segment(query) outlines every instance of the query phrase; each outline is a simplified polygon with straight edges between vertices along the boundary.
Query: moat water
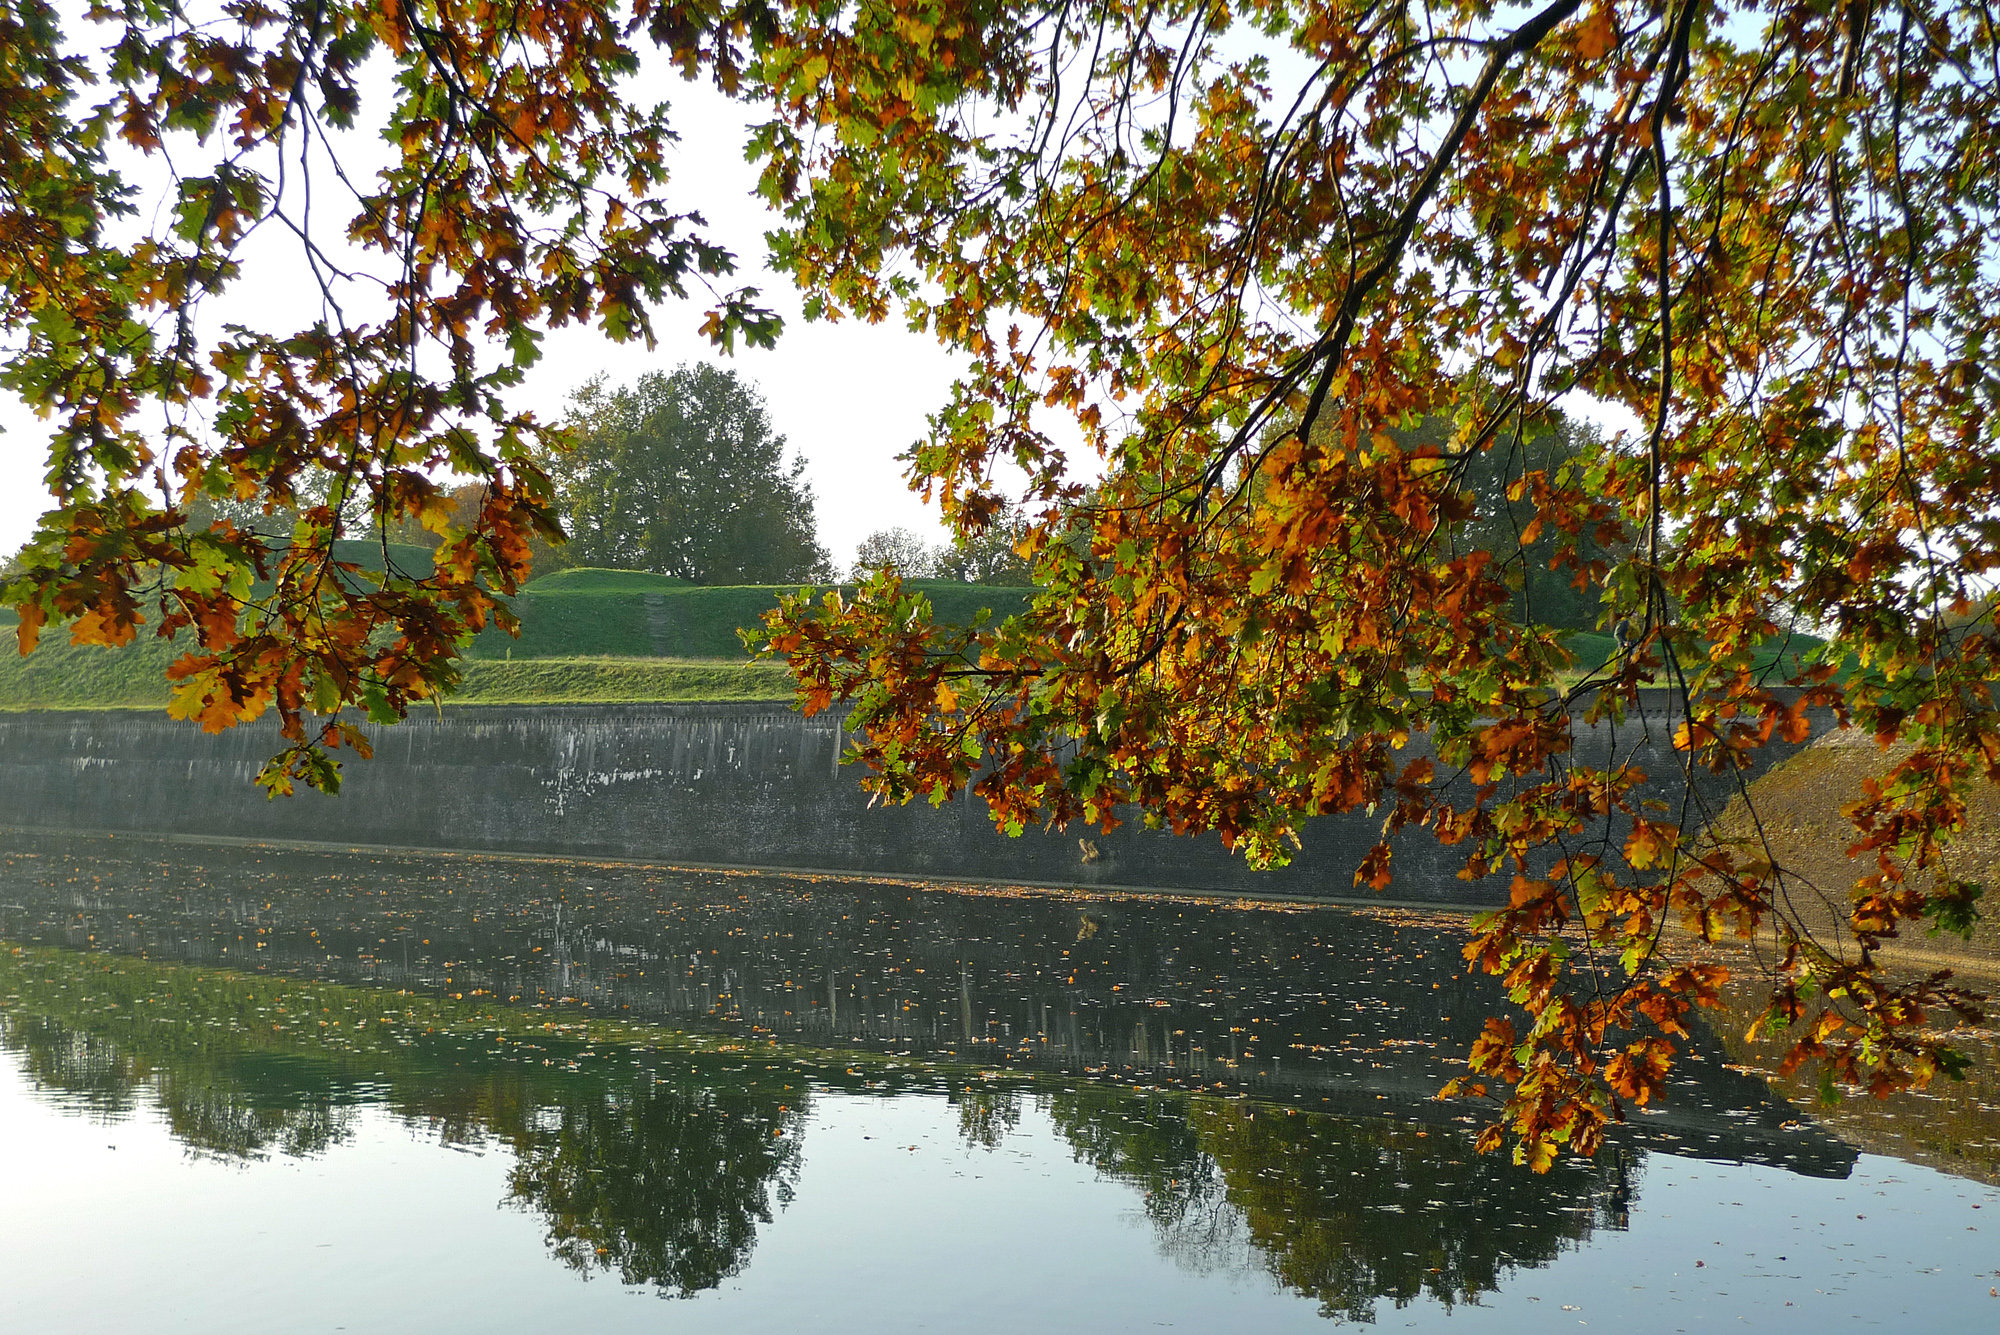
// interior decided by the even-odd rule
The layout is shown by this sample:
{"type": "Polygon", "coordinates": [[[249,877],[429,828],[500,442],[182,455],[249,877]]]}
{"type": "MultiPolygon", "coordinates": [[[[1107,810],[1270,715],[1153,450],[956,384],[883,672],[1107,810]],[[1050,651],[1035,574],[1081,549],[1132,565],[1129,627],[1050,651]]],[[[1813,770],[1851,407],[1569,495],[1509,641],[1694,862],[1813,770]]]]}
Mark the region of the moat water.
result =
{"type": "Polygon", "coordinates": [[[0,1331],[245,1331],[1286,1331],[1352,1324],[1445,1331],[2000,1330],[2000,1043],[1969,1033],[1973,1080],[1902,1101],[1813,1107],[1720,1024],[1688,1053],[1666,1107],[1634,1116],[1601,1155],[1536,1176],[1471,1147],[1483,1110],[1432,1098],[1500,998],[1462,970],[1460,918],[1264,904],[1125,899],[514,859],[272,849],[144,839],[10,835],[0,859],[0,1331]]]}

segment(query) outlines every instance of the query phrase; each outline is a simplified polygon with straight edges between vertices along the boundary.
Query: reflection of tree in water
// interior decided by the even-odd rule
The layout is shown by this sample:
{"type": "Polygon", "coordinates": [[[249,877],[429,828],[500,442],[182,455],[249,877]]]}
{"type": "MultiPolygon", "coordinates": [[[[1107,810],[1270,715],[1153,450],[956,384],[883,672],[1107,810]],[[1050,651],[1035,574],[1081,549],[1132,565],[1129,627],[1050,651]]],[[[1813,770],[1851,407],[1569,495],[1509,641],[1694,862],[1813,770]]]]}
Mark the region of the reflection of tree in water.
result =
{"type": "Polygon", "coordinates": [[[298,1091],[282,1105],[244,1095],[244,1091],[168,1076],[155,1084],[172,1133],[178,1141],[207,1153],[230,1157],[262,1157],[274,1153],[297,1158],[319,1154],[352,1136],[354,1113],[311,1091],[298,1091]]]}
{"type": "Polygon", "coordinates": [[[1340,1119],[1230,1101],[1158,1096],[1143,1101],[1103,1091],[1056,1096],[1050,1111],[1081,1160],[1141,1188],[1164,1251],[1186,1266],[1204,1270],[1236,1265],[1246,1243],[1279,1283],[1318,1300],[1327,1317],[1368,1323],[1382,1298],[1401,1307],[1425,1295],[1447,1307],[1496,1290],[1508,1269],[1544,1264],[1600,1227],[1622,1227],[1630,1201],[1629,1175],[1619,1151],[1607,1151],[1596,1164],[1565,1161],[1539,1178],[1492,1155],[1479,1155],[1458,1130],[1340,1119]]]}
{"type": "Polygon", "coordinates": [[[608,1053],[545,1064],[493,1055],[502,1050],[417,1023],[409,1029],[363,1031],[355,1021],[382,1008],[331,1009],[354,998],[334,988],[295,993],[264,980],[127,963],[113,972],[53,954],[0,960],[0,1042],[39,1087],[110,1122],[157,1104],[175,1138],[193,1150],[225,1157],[306,1156],[323,1152],[350,1135],[360,1102],[377,1103],[449,1144],[510,1146],[517,1157],[509,1181],[512,1202],[543,1214],[549,1247],[566,1265],[681,1294],[712,1287],[745,1266],[758,1229],[793,1198],[800,1162],[798,1143],[808,1098],[800,1071],[718,1054],[608,1053]],[[269,1014],[340,1016],[346,1046],[324,1047],[317,1020],[306,1037],[267,1023],[269,1014]]]}
{"type": "MultiPolygon", "coordinates": [[[[1229,1088],[1327,1110],[1424,1115],[1454,1056],[1470,1051],[1482,1017],[1505,1003],[1494,980],[1464,974],[1461,928],[1421,915],[1318,909],[1274,912],[1216,903],[1074,900],[1029,893],[958,894],[889,884],[563,863],[269,850],[165,851],[149,842],[49,836],[0,854],[1,927],[31,940],[204,964],[235,962],[272,973],[387,986],[440,1000],[484,997],[584,1006],[601,1015],[973,1064],[985,1072],[1025,1066],[1184,1089],[1229,1088]]],[[[1840,1177],[1852,1168],[1853,1153],[1808,1126],[1758,1082],[1731,1072],[1700,1030],[1663,1110],[1633,1133],[1655,1145],[1840,1177]]],[[[1905,1111],[1909,1126],[1929,1132],[1933,1118],[1905,1111]]]]}
{"type": "Polygon", "coordinates": [[[0,1010],[0,1046],[19,1055],[23,1070],[38,1086],[63,1091],[72,1102],[109,1121],[130,1114],[147,1073],[119,1046],[100,1037],[71,1028],[46,1017],[0,1010]]]}
{"type": "Polygon", "coordinates": [[[947,1090],[947,1099],[957,1110],[959,1135],[968,1145],[991,1150],[996,1149],[1018,1125],[1021,1117],[1020,1093],[1009,1089],[989,1089],[967,1086],[947,1090]]]}
{"type": "Polygon", "coordinates": [[[514,1199],[544,1216],[551,1252],[578,1272],[615,1272],[627,1284],[653,1284],[665,1292],[689,1293],[713,1287],[745,1266],[759,1229],[792,1200],[799,1169],[798,1132],[803,1117],[764,1092],[641,1074],[628,1084],[599,1089],[564,1089],[510,1133],[519,1159],[509,1178],[514,1199]]]}
{"type": "MultiPolygon", "coordinates": [[[[1162,1238],[1188,1224],[1190,1239],[1200,1231],[1199,1223],[1228,1227],[1217,1215],[1225,1203],[1214,1165],[1189,1120],[1187,1098],[1165,1094],[1138,1095],[1112,1088],[1085,1086],[1050,1097],[1050,1116],[1079,1159],[1101,1172],[1142,1189],[1147,1216],[1161,1229],[1162,1238]]],[[[1181,1258],[1195,1268],[1210,1268],[1196,1248],[1187,1248],[1181,1258]]]]}
{"type": "MultiPolygon", "coordinates": [[[[182,1142],[219,1155],[314,1154],[344,1137],[358,1102],[378,1103],[448,1143],[507,1145],[517,1158],[509,1183],[513,1202],[540,1215],[553,1253],[574,1269],[681,1294],[709,1288],[744,1268],[759,1229],[790,1201],[798,1180],[807,1080],[840,1079],[840,1063],[825,1071],[741,1053],[598,1049],[541,1032],[497,1041],[484,1018],[451,1003],[405,999],[393,1024],[378,993],[123,960],[114,968],[63,951],[0,956],[0,1039],[39,1085],[63,1092],[64,1102],[113,1118],[157,1101],[182,1142]]],[[[1509,1268],[1543,1264],[1596,1228],[1622,1226],[1626,1176],[1614,1150],[1595,1165],[1564,1162],[1539,1179],[1474,1150],[1457,1128],[1339,1119],[1242,1102],[1086,1084],[1047,1097],[1047,1111],[1080,1160],[1138,1189],[1163,1249],[1181,1264],[1204,1270],[1262,1268],[1339,1319],[1367,1320],[1380,1301],[1464,1303],[1496,1288],[1509,1268]]],[[[965,1141],[994,1148],[1021,1122],[1023,1091],[981,1081],[950,1093],[965,1141]]]]}
{"type": "Polygon", "coordinates": [[[116,1041],[43,1016],[0,1014],[0,1045],[19,1054],[26,1073],[42,1088],[60,1090],[107,1120],[123,1119],[137,1107],[143,1092],[150,1091],[176,1141],[197,1152],[232,1158],[260,1158],[274,1153],[298,1157],[322,1152],[350,1135],[352,1116],[324,1091],[295,1088],[269,1089],[271,1072],[258,1072],[256,1063],[208,1060],[186,1051],[163,1063],[156,1054],[139,1055],[116,1041]]]}
{"type": "Polygon", "coordinates": [[[1366,1321],[1377,1298],[1390,1297],[1400,1308],[1423,1293],[1448,1306],[1497,1289],[1505,1269],[1546,1264],[1568,1246],[1584,1240],[1630,1202],[1615,1150],[1594,1164],[1568,1160],[1539,1177],[1471,1147],[1470,1138],[1454,1131],[1286,1114],[1241,1104],[1203,1102],[1192,1117],[1272,1273],[1288,1286],[1317,1297],[1325,1314],[1366,1321]]]}

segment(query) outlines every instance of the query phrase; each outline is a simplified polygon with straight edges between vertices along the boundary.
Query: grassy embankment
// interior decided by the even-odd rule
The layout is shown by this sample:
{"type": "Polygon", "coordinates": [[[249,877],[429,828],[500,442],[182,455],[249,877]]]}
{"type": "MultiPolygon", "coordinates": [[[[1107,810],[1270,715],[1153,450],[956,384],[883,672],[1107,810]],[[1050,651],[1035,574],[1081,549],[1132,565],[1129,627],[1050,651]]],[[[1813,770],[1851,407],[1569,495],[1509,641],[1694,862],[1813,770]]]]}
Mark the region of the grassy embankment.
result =
{"type": "MultiPolygon", "coordinates": [[[[452,704],[618,703],[789,699],[791,680],[782,664],[750,660],[736,632],[755,625],[789,586],[694,586],[646,572],[579,569],[559,572],[530,583],[512,602],[523,624],[518,638],[493,630],[477,636],[464,659],[464,680],[452,704]]],[[[34,655],[23,658],[15,650],[12,615],[0,623],[0,710],[162,708],[169,697],[164,672],[180,650],[146,635],[120,651],[70,645],[61,633],[46,636],[34,655]]],[[[1002,617],[1022,607],[1027,590],[928,581],[917,584],[930,598],[939,621],[967,623],[985,608],[1002,617]]],[[[428,572],[428,554],[421,548],[395,547],[389,557],[412,574],[428,572]]],[[[340,558],[379,570],[380,546],[342,543],[340,558]]]]}
{"type": "MultiPolygon", "coordinates": [[[[780,664],[749,661],[737,631],[757,625],[787,586],[696,586],[649,572],[582,568],[552,573],[527,585],[512,602],[522,624],[518,638],[494,629],[475,637],[466,654],[463,685],[452,701],[459,704],[667,702],[790,698],[790,679],[780,664]]],[[[0,616],[0,709],[157,708],[168,699],[164,670],[177,654],[173,646],[144,637],[120,651],[69,646],[61,634],[48,636],[37,653],[25,660],[13,652],[11,611],[0,616]]],[[[941,623],[968,624],[984,610],[1003,618],[1025,605],[1027,589],[917,580],[941,623]]],[[[1578,676],[1610,660],[1615,645],[1609,635],[1581,633],[1569,638],[1578,676]]],[[[378,571],[386,554],[380,544],[346,541],[335,549],[339,559],[378,571]]],[[[390,545],[386,556],[400,569],[418,576],[429,573],[429,552],[421,547],[390,545]]]]}
{"type": "MultiPolygon", "coordinates": [[[[1566,638],[1565,644],[1576,660],[1565,678],[1572,683],[1611,663],[1616,653],[1616,642],[1610,634],[1577,631],[1566,638]]],[[[1787,642],[1772,641],[1757,654],[1754,670],[1760,673],[1769,672],[1779,665],[1778,660],[1783,657],[1783,672],[1773,673],[1772,684],[1781,684],[1785,675],[1797,670],[1807,655],[1823,646],[1824,642],[1812,636],[1795,633],[1787,642]]]]}
{"type": "MultiPolygon", "coordinates": [[[[1729,1009],[1714,1025],[1733,1061],[1765,1078],[1828,1129],[1859,1148],[1929,1165],[1991,1183],[2000,1182],[2000,1014],[1993,1011],[1984,1025],[1953,1029],[1947,1040],[1973,1060],[1964,1082],[1938,1078],[1929,1088],[1878,1100],[1854,1090],[1834,1107],[1820,1105],[1810,1073],[1780,1074],[1779,1063],[1787,1045],[1780,1037],[1751,1042],[1744,1035],[1763,1002],[1766,962],[1735,941],[1724,941],[1720,954],[1735,976],[1725,991],[1729,1009]]],[[[1719,821],[1715,832],[1752,850],[1767,839],[1775,860],[1801,879],[1789,898],[1792,909],[1826,939],[1836,939],[1855,878],[1873,867],[1845,855],[1856,835],[1840,809],[1861,796],[1861,781],[1882,773],[1900,753],[1881,749],[1865,731],[1830,732],[1752,783],[1748,806],[1739,798],[1719,821]]],[[[1899,974],[1951,969],[1972,989],[1992,994],[2000,983],[2000,894],[1989,890],[1971,940],[1914,926],[1884,944],[1880,956],[1899,974]]],[[[1967,826],[1951,846],[1953,874],[2000,887],[2000,789],[1977,783],[1967,793],[1967,826]]],[[[1691,936],[1679,944],[1692,953],[1691,936]]]]}
{"type": "MultiPolygon", "coordinates": [[[[1856,835],[1841,808],[1861,798],[1863,780],[1881,775],[1903,752],[1882,750],[1864,730],[1833,731],[1770,770],[1750,787],[1750,805],[1735,801],[1715,828],[1720,837],[1754,847],[1759,836],[1768,841],[1776,862],[1801,879],[1791,904],[1816,931],[1832,932],[1847,915],[1853,881],[1874,867],[1846,857],[1856,835]]],[[[1981,904],[1983,915],[1970,940],[1947,933],[1930,935],[1920,926],[1884,944],[1882,956],[1892,964],[1912,968],[1946,967],[1979,976],[1986,985],[2000,980],[2000,888],[2000,844],[2000,788],[1975,782],[1966,792],[1966,829],[1954,839],[1949,854],[1952,873],[1990,887],[1981,904]]]]}
{"type": "Polygon", "coordinates": [[[1971,1060],[1964,1080],[1937,1078],[1926,1088],[1879,1099],[1859,1090],[1847,1090],[1836,1104],[1821,1103],[1816,1078],[1810,1068],[1787,1074],[1780,1069],[1787,1043],[1771,1036],[1753,1042],[1745,1036],[1766,995],[1758,965],[1738,952],[1725,951],[1722,957],[1736,975],[1724,990],[1726,1010],[1709,1020],[1733,1065],[1766,1079],[1775,1091],[1812,1115],[1820,1126],[1858,1149],[1931,1166],[1949,1174],[2000,1185],[2000,1033],[1990,1019],[1984,1026],[1962,1027],[1949,1033],[1949,1043],[1971,1060]]]}
{"type": "MultiPolygon", "coordinates": [[[[791,592],[794,586],[695,586],[649,573],[585,568],[552,573],[524,587],[514,604],[523,624],[518,639],[496,630],[478,636],[470,648],[474,660],[600,656],[740,660],[747,657],[737,630],[756,626],[782,593],[791,592]]],[[[936,620],[948,624],[968,624],[983,608],[1002,618],[1024,606],[1027,589],[940,581],[912,581],[931,601],[936,620]]]]}

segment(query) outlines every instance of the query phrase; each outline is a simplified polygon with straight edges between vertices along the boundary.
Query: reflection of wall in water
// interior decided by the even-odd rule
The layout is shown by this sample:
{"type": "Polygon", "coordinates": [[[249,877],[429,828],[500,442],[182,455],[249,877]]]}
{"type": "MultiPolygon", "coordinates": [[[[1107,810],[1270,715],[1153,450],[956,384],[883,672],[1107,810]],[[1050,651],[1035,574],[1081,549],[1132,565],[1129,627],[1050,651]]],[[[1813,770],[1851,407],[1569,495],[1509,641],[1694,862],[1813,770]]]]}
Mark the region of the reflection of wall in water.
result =
{"type": "MultiPolygon", "coordinates": [[[[239,967],[263,967],[453,995],[583,1005],[600,1012],[742,1030],[823,1047],[854,1046],[991,1065],[1026,1065],[1126,1081],[1251,1092],[1330,1108],[1443,1118],[1460,1111],[1430,1100],[1501,1000],[1490,981],[1464,974],[1458,931],[1402,916],[1330,910],[1248,910],[1204,902],[1079,902],[1051,896],[941,893],[903,886],[552,863],[166,847],[144,840],[77,843],[81,857],[14,858],[5,876],[0,933],[239,967]]],[[[1668,1113],[1639,1119],[1656,1143],[1843,1173],[1852,1154],[1795,1127],[1795,1113],[1754,1080],[1727,1072],[1713,1044],[1698,1043],[1682,1067],[1668,1113]]]]}

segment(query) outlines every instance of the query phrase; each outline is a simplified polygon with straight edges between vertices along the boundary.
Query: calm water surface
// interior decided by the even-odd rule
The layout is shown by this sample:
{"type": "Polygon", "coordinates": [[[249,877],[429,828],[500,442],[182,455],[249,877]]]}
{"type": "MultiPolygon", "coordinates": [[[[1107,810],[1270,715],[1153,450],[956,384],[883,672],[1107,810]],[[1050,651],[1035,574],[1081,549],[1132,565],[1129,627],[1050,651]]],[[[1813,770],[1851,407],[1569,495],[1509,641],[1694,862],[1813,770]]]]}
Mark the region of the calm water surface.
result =
{"type": "Polygon", "coordinates": [[[149,840],[9,837],[0,872],[0,1331],[983,1331],[1318,1330],[1340,1322],[1426,1330],[2000,1330],[2000,1117],[1989,1041],[1978,1080],[1926,1099],[1805,1114],[1754,1072],[1758,1054],[1698,1042],[1667,1110],[1636,1118],[1601,1156],[1536,1177],[1470,1149],[1475,1112],[1429,1099],[1496,1000],[1460,969],[1453,923],[1408,915],[998,893],[567,863],[226,848],[149,840]]]}

